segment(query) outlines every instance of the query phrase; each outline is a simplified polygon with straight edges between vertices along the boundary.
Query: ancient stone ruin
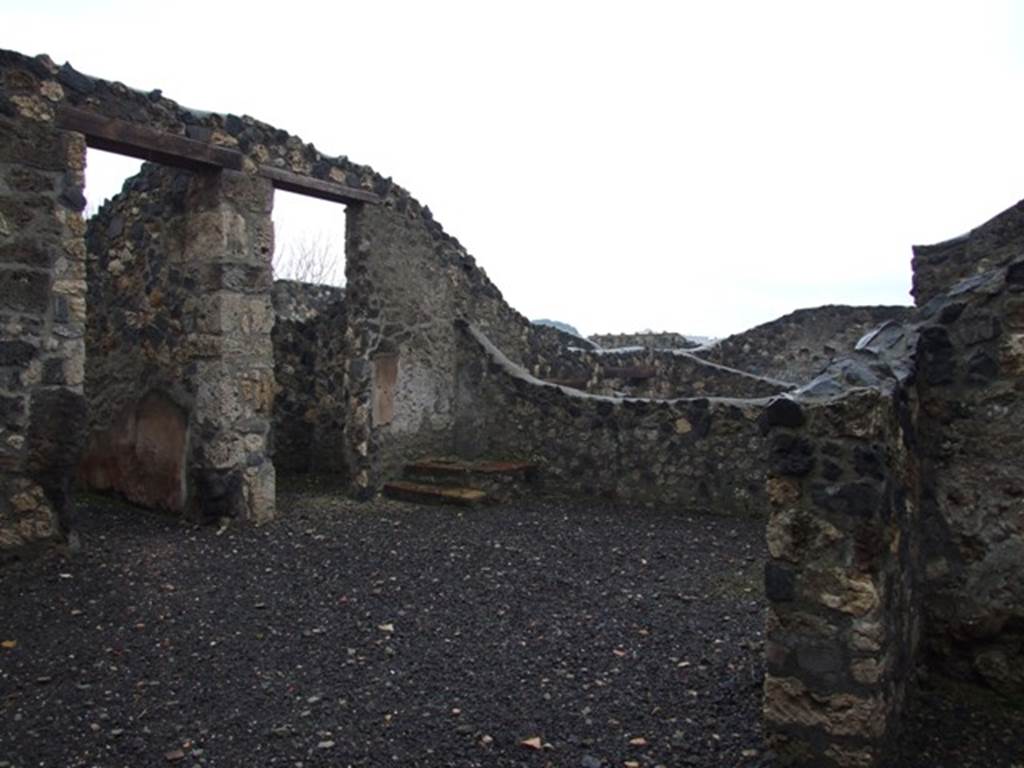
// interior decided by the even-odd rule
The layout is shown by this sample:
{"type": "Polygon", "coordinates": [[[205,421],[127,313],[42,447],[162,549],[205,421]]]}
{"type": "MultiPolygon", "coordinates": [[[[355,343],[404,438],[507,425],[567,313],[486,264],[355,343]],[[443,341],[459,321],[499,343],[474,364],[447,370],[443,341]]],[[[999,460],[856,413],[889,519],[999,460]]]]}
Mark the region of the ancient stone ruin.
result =
{"type": "Polygon", "coordinates": [[[612,350],[528,321],[511,308],[468,253],[406,190],[364,165],[323,155],[294,136],[249,117],[193,112],[163,97],[83,75],[68,66],[3,50],[0,67],[0,549],[8,553],[74,539],[72,481],[195,520],[272,521],[276,475],[282,471],[330,473],[356,497],[412,490],[396,482],[408,465],[437,474],[530,474],[541,489],[765,519],[770,559],[764,569],[768,603],[764,713],[767,737],[785,765],[870,766],[884,761],[917,669],[933,667],[1013,693],[1024,691],[1024,251],[1024,203],[959,239],[914,251],[914,307],[825,307],[802,311],[706,347],[675,340],[612,350]],[[272,209],[274,188],[335,200],[347,221],[343,290],[272,279],[272,209]],[[152,160],[86,225],[81,214],[87,145],[152,160]]]}

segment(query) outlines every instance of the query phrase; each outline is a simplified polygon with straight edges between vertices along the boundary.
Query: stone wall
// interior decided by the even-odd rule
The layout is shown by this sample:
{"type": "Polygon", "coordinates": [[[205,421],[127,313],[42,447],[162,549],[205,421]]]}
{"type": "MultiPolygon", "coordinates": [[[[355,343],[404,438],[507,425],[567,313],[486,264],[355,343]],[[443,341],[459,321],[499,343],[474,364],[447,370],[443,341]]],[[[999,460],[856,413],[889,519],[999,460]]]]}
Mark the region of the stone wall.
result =
{"type": "Polygon", "coordinates": [[[513,361],[537,372],[556,369],[576,377],[590,376],[590,366],[571,350],[582,341],[556,328],[532,323],[505,302],[500,292],[456,239],[446,234],[427,209],[404,197],[374,206],[348,206],[346,233],[346,270],[349,365],[345,386],[350,406],[346,419],[350,465],[354,482],[363,494],[370,493],[407,461],[429,455],[447,455],[455,451],[456,319],[472,322],[488,334],[513,361]]]}
{"type": "MultiPolygon", "coordinates": [[[[1024,401],[1024,261],[1018,248],[1018,259],[1005,268],[967,278],[945,297],[930,303],[917,345],[918,374],[917,391],[920,399],[921,501],[927,560],[924,604],[927,623],[927,646],[932,662],[956,676],[982,680],[1001,692],[1018,695],[1024,691],[1024,401]]],[[[975,231],[980,239],[997,239],[983,228],[975,231]]]]}
{"type": "Polygon", "coordinates": [[[448,280],[446,265],[435,251],[435,239],[417,214],[406,206],[374,206],[349,209],[346,230],[346,280],[351,354],[346,385],[352,404],[346,417],[352,450],[349,460],[355,482],[365,492],[371,492],[405,461],[418,455],[445,455],[451,449],[452,389],[455,362],[451,326],[453,316],[452,281],[448,280]]]}
{"type": "Polygon", "coordinates": [[[182,513],[187,503],[186,473],[189,413],[194,407],[195,386],[185,373],[192,356],[187,343],[196,312],[190,268],[185,262],[186,198],[192,175],[147,164],[139,175],[127,181],[122,194],[103,206],[88,223],[86,238],[88,254],[88,321],[85,393],[89,404],[90,444],[79,474],[85,486],[97,489],[117,489],[135,503],[182,513]]]}
{"type": "Polygon", "coordinates": [[[859,307],[828,305],[810,309],[801,309],[770,322],[713,343],[694,352],[707,360],[758,375],[796,383],[808,381],[823,370],[833,361],[850,354],[861,336],[885,321],[903,322],[910,317],[911,307],[889,306],[859,307]]]}
{"type": "MultiPolygon", "coordinates": [[[[150,145],[180,146],[166,137],[191,140],[198,156],[222,158],[225,151],[237,152],[223,173],[192,156],[186,165],[209,169],[194,180],[185,198],[191,214],[185,220],[183,277],[197,292],[184,331],[192,362],[185,366],[189,384],[176,384],[195,400],[176,401],[177,393],[140,383],[133,406],[126,400],[108,427],[124,439],[106,441],[128,460],[106,463],[127,478],[130,468],[147,465],[156,444],[186,444],[189,458],[184,496],[195,514],[203,517],[240,516],[259,521],[273,513],[274,471],[266,456],[270,406],[274,388],[270,345],[269,248],[270,170],[344,185],[394,200],[411,200],[408,194],[368,168],[323,153],[286,132],[256,120],[187,109],[153,91],[146,93],[86,75],[43,56],[31,58],[12,51],[0,51],[0,115],[3,119],[3,244],[16,248],[4,255],[4,309],[2,342],[13,344],[4,354],[4,457],[0,470],[2,547],[12,547],[33,539],[50,538],[67,522],[63,502],[86,431],[82,397],[85,308],[84,228],[76,213],[82,206],[83,136],[60,128],[74,109],[98,127],[116,122],[119,136],[145,135],[150,145]]],[[[140,314],[156,308],[163,299],[137,280],[136,267],[122,263],[140,314]]],[[[152,329],[138,347],[150,352],[164,344],[152,329]]],[[[161,456],[160,465],[180,473],[181,455],[161,456]]],[[[153,373],[157,381],[168,381],[158,354],[153,373]]],[[[181,485],[168,482],[164,491],[181,485]]]]}
{"type": "Polygon", "coordinates": [[[603,395],[664,399],[669,398],[714,396],[718,397],[755,398],[770,396],[793,389],[794,385],[754,375],[709,362],[685,351],[633,347],[616,350],[567,350],[556,359],[534,366],[533,375],[547,381],[603,395]]]}
{"type": "Polygon", "coordinates": [[[598,334],[590,336],[589,340],[601,348],[610,350],[634,347],[642,347],[650,349],[692,349],[702,346],[699,342],[692,340],[681,334],[672,332],[659,332],[643,331],[643,332],[620,334],[598,334]]]}
{"type": "Polygon", "coordinates": [[[278,471],[344,473],[344,421],[346,406],[343,394],[345,352],[343,348],[346,328],[344,288],[278,279],[273,285],[272,296],[275,317],[272,335],[274,350],[274,366],[277,389],[274,401],[273,426],[274,463],[278,471]]]}
{"type": "Polygon", "coordinates": [[[1020,255],[1021,244],[1024,240],[1024,200],[964,235],[935,245],[913,247],[913,287],[911,292],[918,306],[922,306],[932,299],[944,294],[961,280],[1003,266],[1020,255]]]}
{"type": "Polygon", "coordinates": [[[917,587],[920,553],[918,513],[910,489],[916,475],[912,433],[904,430],[912,420],[913,405],[898,390],[856,389],[834,399],[812,401],[775,400],[767,410],[766,424],[770,427],[768,495],[772,503],[767,535],[770,558],[765,570],[766,593],[770,606],[766,627],[765,729],[769,743],[783,765],[862,767],[881,763],[899,729],[899,718],[914,675],[920,628],[917,587]]]}
{"type": "Polygon", "coordinates": [[[764,441],[760,421],[766,401],[714,398],[659,400],[596,396],[541,381],[507,358],[478,328],[460,322],[459,370],[456,445],[459,455],[470,457],[512,457],[540,462],[548,488],[562,493],[611,498],[637,503],[649,503],[722,514],[761,515],[767,507],[764,486],[764,441]]]}
{"type": "Polygon", "coordinates": [[[268,183],[230,172],[197,174],[149,165],[126,183],[124,192],[104,206],[87,224],[89,305],[85,391],[89,403],[90,439],[79,474],[88,487],[116,491],[135,503],[204,519],[231,516],[261,521],[273,513],[274,470],[267,453],[273,379],[270,331],[274,319],[269,299],[272,193],[268,183]]]}
{"type": "MultiPolygon", "coordinates": [[[[58,66],[46,57],[29,58],[13,51],[0,51],[0,67],[6,87],[0,94],[0,112],[53,124],[71,107],[102,121],[111,120],[239,153],[241,175],[266,183],[266,169],[348,187],[375,196],[379,203],[348,204],[349,232],[346,247],[346,268],[349,291],[347,332],[342,345],[348,357],[340,396],[345,406],[345,461],[361,494],[376,490],[388,469],[424,450],[434,451],[451,448],[453,437],[450,403],[454,341],[451,321],[464,316],[486,329],[512,358],[532,366],[557,358],[567,348],[567,335],[552,328],[534,327],[509,305],[457,240],[446,233],[427,208],[394,182],[344,157],[330,157],[282,130],[250,117],[189,110],[155,91],[147,93],[77,72],[69,65],[58,66]],[[384,423],[375,423],[372,418],[376,392],[395,410],[384,423]]],[[[254,445],[262,439],[253,432],[249,439],[254,445]]],[[[269,301],[265,288],[259,301],[269,301]]]]}
{"type": "MultiPolygon", "coordinates": [[[[90,259],[88,394],[93,445],[81,470],[86,484],[99,489],[115,488],[136,503],[177,512],[185,511],[188,490],[185,478],[189,425],[188,412],[195,402],[195,383],[188,372],[194,357],[188,335],[194,331],[196,311],[196,276],[183,261],[188,213],[187,197],[193,173],[146,164],[140,173],[127,181],[121,194],[104,206],[86,229],[90,259]]],[[[274,399],[272,444],[278,469],[343,473],[345,401],[343,395],[345,316],[342,288],[276,280],[271,297],[274,313],[272,335],[276,389],[274,399]]],[[[232,278],[236,286],[255,292],[265,288],[267,274],[262,267],[232,278]]]]}
{"type": "Polygon", "coordinates": [[[0,551],[64,538],[70,533],[72,511],[68,496],[70,475],[80,455],[85,429],[85,404],[82,392],[84,374],[85,286],[85,256],[82,221],[85,147],[81,137],[56,131],[30,101],[21,100],[16,95],[32,82],[21,72],[0,70],[0,551]]]}

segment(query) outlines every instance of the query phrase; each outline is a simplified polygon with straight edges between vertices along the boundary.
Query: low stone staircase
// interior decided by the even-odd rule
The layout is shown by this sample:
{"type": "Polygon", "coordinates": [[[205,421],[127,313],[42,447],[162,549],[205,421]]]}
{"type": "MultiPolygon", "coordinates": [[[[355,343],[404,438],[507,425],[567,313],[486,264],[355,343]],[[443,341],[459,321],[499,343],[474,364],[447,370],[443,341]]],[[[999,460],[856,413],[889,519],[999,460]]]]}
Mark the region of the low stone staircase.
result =
{"type": "Polygon", "coordinates": [[[386,482],[383,487],[384,496],[395,499],[419,503],[450,504],[465,506],[502,501],[525,494],[538,480],[538,468],[536,464],[520,461],[468,460],[445,458],[427,458],[405,465],[402,479],[386,482]]]}

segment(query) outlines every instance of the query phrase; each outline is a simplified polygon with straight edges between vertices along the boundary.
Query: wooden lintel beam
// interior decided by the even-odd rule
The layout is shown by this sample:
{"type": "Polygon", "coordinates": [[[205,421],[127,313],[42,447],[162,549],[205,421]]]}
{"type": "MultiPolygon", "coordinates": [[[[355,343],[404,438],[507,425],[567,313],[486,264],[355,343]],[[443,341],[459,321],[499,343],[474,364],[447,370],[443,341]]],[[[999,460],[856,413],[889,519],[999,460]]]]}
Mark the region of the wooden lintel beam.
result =
{"type": "MultiPolygon", "coordinates": [[[[57,123],[59,128],[84,134],[89,147],[117,153],[165,165],[193,170],[226,169],[241,171],[243,167],[243,154],[237,150],[157,130],[146,126],[106,117],[90,111],[64,105],[58,112],[57,123]]],[[[380,203],[382,198],[372,192],[298,174],[268,165],[261,165],[258,174],[270,180],[277,189],[340,203],[380,203]]]]}
{"type": "Polygon", "coordinates": [[[297,174],[270,165],[261,165],[259,174],[271,180],[275,188],[295,193],[340,203],[379,203],[382,199],[376,194],[366,190],[350,187],[336,183],[297,174]]]}
{"type": "Polygon", "coordinates": [[[57,124],[60,128],[85,134],[87,146],[175,167],[179,167],[191,170],[208,170],[212,168],[224,168],[238,171],[242,170],[242,154],[236,150],[157,130],[146,126],[106,117],[87,110],[65,106],[58,111],[57,124]]]}

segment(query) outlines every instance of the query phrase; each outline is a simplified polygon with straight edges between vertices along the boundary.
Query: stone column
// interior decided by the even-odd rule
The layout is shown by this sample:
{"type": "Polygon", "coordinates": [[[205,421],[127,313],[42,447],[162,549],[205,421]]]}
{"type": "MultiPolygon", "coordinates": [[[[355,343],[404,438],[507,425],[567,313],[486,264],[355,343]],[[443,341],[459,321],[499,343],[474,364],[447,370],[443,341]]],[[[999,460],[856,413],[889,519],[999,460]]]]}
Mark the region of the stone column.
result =
{"type": "Polygon", "coordinates": [[[85,145],[82,136],[55,130],[44,87],[42,95],[24,96],[8,105],[0,93],[0,550],[66,537],[71,532],[69,487],[85,436],[85,406],[82,394],[84,359],[85,289],[84,225],[82,221],[85,145]]]}
{"type": "Polygon", "coordinates": [[[379,344],[381,336],[381,300],[370,270],[371,255],[370,240],[362,235],[365,219],[362,205],[348,205],[346,209],[346,253],[345,257],[347,322],[345,330],[345,361],[344,394],[346,405],[344,428],[345,464],[349,468],[352,493],[358,499],[370,498],[383,482],[380,466],[378,442],[372,423],[372,352],[379,344]]]}
{"type": "Polygon", "coordinates": [[[801,403],[783,397],[771,403],[764,423],[770,434],[770,473],[767,490],[772,504],[766,537],[770,555],[764,576],[768,601],[764,714],[767,738],[783,765],[865,768],[882,763],[897,732],[908,683],[912,679],[919,629],[916,583],[918,564],[918,522],[913,488],[914,466],[901,425],[911,423],[901,394],[860,388],[833,400],[801,403]]]}
{"type": "Polygon", "coordinates": [[[190,504],[193,514],[200,519],[235,517],[259,524],[272,518],[275,512],[275,470],[267,451],[274,391],[273,352],[271,334],[274,319],[270,293],[273,232],[271,217],[273,190],[269,181],[240,173],[224,172],[196,174],[188,191],[185,245],[186,259],[195,282],[193,316],[196,320],[188,341],[192,347],[192,374],[196,393],[190,440],[190,504]]]}

